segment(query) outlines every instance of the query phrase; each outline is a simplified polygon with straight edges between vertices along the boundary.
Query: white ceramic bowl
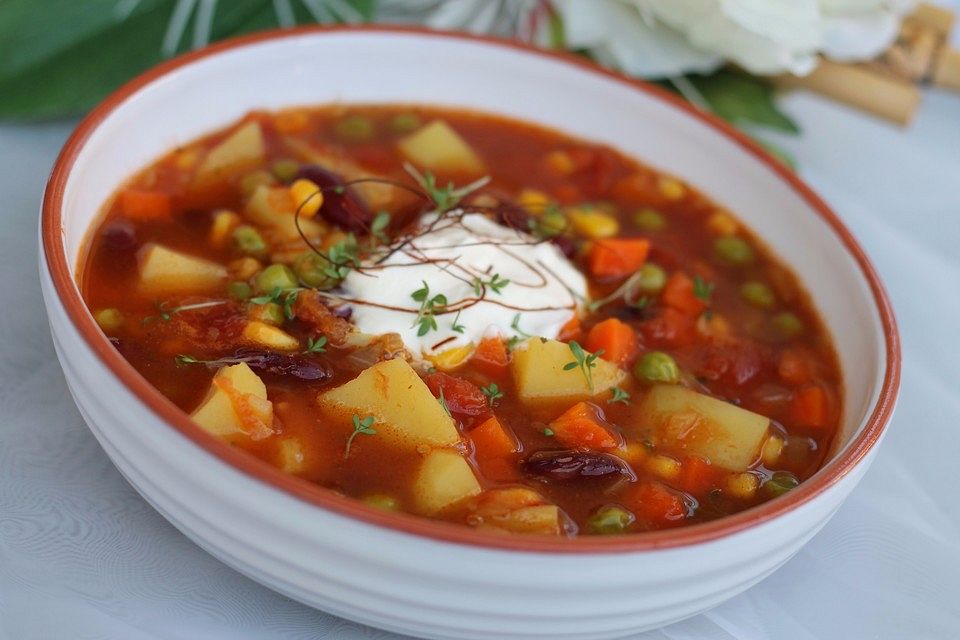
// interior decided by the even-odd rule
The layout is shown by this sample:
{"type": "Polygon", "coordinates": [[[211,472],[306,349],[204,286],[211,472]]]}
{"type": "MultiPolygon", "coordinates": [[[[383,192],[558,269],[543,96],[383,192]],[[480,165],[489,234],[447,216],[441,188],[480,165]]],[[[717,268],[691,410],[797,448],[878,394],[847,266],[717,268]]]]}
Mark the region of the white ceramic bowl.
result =
{"type": "Polygon", "coordinates": [[[899,343],[890,307],[870,263],[837,218],[795,175],[780,167],[745,137],[657,90],[574,59],[489,39],[387,28],[279,31],[232,41],[178,59],[150,71],[115,93],[81,123],[59,158],[45,196],[41,228],[41,281],[54,340],[71,392],[93,433],[130,483],[174,525],[208,551],[250,577],[309,605],[377,627],[434,638],[613,638],[675,621],[706,609],[742,591],[779,567],[825,524],[866,471],[892,411],[899,380],[899,343]],[[842,439],[825,468],[788,495],[726,519],[672,531],[621,537],[570,540],[489,536],[463,527],[378,511],[286,475],[207,436],[138,375],[107,342],[83,305],[74,281],[86,234],[102,205],[122,180],[172,147],[233,121],[248,111],[333,101],[436,104],[467,107],[539,122],[580,137],[603,142],[686,179],[745,220],[803,278],[836,340],[846,384],[842,439]]]}

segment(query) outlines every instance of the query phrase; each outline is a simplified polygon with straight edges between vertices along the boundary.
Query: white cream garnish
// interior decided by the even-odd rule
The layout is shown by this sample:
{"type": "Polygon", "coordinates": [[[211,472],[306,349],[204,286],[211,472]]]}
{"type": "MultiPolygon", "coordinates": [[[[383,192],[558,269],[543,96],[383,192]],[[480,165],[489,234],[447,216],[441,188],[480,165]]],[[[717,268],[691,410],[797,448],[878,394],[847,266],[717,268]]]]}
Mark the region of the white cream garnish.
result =
{"type": "Polygon", "coordinates": [[[496,334],[507,337],[525,334],[555,338],[564,324],[571,319],[588,290],[584,277],[555,246],[496,223],[479,213],[448,212],[441,220],[430,214],[421,220],[420,231],[377,265],[375,255],[359,269],[351,272],[343,282],[344,297],[354,300],[352,320],[361,332],[372,334],[399,333],[408,349],[415,354],[433,354],[471,343],[477,344],[483,337],[496,334]],[[428,284],[430,298],[440,293],[446,297],[447,307],[434,312],[437,328],[419,336],[418,312],[422,304],[410,296],[428,284]],[[511,281],[497,291],[488,284],[477,302],[477,282],[490,283],[496,275],[496,282],[511,281]],[[454,321],[461,331],[454,331],[454,321]]]}

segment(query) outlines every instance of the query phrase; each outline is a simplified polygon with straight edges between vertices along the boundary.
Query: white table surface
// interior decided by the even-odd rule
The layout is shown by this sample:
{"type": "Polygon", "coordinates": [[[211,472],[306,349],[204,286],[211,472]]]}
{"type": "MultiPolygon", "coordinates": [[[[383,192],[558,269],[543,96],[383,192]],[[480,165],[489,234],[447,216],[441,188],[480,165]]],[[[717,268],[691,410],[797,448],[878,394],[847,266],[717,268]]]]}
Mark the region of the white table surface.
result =
{"type": "MultiPolygon", "coordinates": [[[[960,638],[960,226],[960,95],[929,91],[914,125],[905,131],[810,95],[789,95],[783,105],[804,127],[802,137],[779,141],[795,155],[802,175],[832,204],[868,251],[888,288],[898,314],[904,349],[902,396],[889,433],[870,472],[835,517],[796,557],[764,582],[703,615],[639,636],[637,640],[724,640],[937,639],[960,638]]],[[[0,640],[388,639],[400,637],[357,625],[308,608],[272,592],[226,567],[189,541],[142,500],[115,469],[84,424],[67,392],[51,343],[39,292],[36,243],[37,211],[48,172],[71,124],[0,125],[0,510],[0,640]]]]}

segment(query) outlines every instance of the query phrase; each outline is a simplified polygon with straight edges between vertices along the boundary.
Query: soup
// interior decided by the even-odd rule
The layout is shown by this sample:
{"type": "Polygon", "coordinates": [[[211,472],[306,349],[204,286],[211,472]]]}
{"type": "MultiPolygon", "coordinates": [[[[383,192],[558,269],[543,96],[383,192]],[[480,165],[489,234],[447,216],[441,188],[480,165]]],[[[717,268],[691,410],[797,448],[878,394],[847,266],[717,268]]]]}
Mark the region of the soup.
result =
{"type": "Polygon", "coordinates": [[[102,330],[135,369],[210,434],[290,474],[383,509],[398,510],[503,534],[598,535],[637,533],[713,520],[783,495],[819,469],[838,427],[842,401],[840,372],[829,337],[799,282],[731,213],[687,184],[609,149],[530,124],[479,113],[422,107],[339,105],[250,114],[235,125],[173,151],[133,177],[112,199],[90,236],[80,275],[82,294],[102,330]]]}

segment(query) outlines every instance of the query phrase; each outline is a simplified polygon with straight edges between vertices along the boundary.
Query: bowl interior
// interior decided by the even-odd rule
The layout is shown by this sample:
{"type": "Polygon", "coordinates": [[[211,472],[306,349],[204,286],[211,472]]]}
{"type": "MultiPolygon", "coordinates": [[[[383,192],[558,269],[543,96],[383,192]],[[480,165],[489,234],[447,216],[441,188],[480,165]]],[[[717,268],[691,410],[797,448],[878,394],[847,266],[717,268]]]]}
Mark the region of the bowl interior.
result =
{"type": "Polygon", "coordinates": [[[86,234],[101,207],[120,182],[168,150],[237,119],[251,110],[335,102],[412,103],[465,107],[534,121],[589,140],[600,141],[690,182],[747,223],[801,277],[834,338],[845,380],[845,406],[841,436],[832,456],[838,456],[865,424],[880,395],[888,363],[883,323],[868,280],[836,230],[816,210],[815,197],[802,194],[764,160],[716,128],[653,93],[644,92],[623,81],[555,58],[492,42],[418,33],[352,30],[293,34],[220,51],[157,78],[117,106],[92,132],[77,157],[64,188],[62,237],[67,260],[74,275],[86,234]]]}

